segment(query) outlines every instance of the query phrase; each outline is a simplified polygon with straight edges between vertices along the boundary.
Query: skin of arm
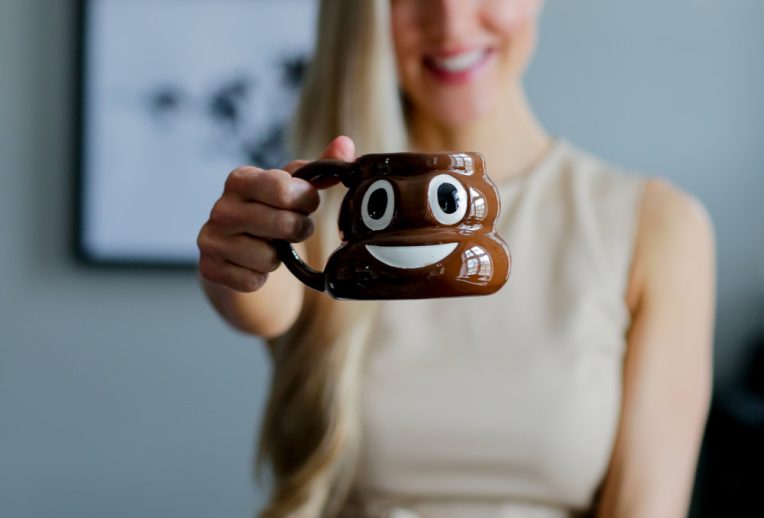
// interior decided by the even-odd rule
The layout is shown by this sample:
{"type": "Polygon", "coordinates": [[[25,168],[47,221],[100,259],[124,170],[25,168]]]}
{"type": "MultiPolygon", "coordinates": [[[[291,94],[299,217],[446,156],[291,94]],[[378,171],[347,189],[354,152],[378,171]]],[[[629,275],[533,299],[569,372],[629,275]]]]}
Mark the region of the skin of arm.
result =
{"type": "MultiPolygon", "coordinates": [[[[200,277],[200,281],[207,298],[221,317],[234,328],[242,332],[268,339],[278,336],[286,332],[296,320],[300,311],[304,296],[303,286],[282,264],[273,272],[268,275],[267,281],[256,291],[249,292],[237,291],[221,284],[215,283],[200,277]]],[[[292,245],[301,257],[306,257],[303,244],[296,243],[292,245]]]]}
{"type": "Polygon", "coordinates": [[[611,461],[603,486],[596,516],[600,518],[679,518],[687,515],[698,455],[707,416],[712,386],[712,348],[715,307],[715,246],[711,222],[703,207],[690,196],[662,180],[650,180],[645,187],[627,298],[632,314],[623,374],[622,412],[611,461]]]}

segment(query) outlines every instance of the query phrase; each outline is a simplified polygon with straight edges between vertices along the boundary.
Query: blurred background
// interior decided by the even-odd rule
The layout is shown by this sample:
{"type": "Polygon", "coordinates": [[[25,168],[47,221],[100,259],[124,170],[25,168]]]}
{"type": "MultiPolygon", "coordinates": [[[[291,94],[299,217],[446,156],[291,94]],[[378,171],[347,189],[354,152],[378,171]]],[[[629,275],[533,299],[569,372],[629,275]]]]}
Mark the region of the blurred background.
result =
{"type": "MultiPolygon", "coordinates": [[[[124,266],[136,260],[172,263],[193,248],[193,231],[167,232],[175,248],[161,249],[162,240],[97,248],[100,237],[118,235],[105,228],[100,235],[81,232],[89,216],[102,222],[96,200],[119,202],[119,187],[102,192],[104,174],[122,169],[148,179],[139,156],[110,155],[98,138],[109,131],[91,131],[80,157],[78,125],[83,106],[91,106],[107,123],[119,117],[94,102],[96,89],[79,102],[79,25],[75,0],[0,0],[0,429],[0,517],[79,517],[248,516],[264,502],[265,487],[252,481],[252,461],[258,424],[269,380],[268,360],[259,341],[231,332],[206,305],[192,267],[124,266]],[[81,198],[78,180],[95,190],[81,198]],[[81,262],[74,250],[79,236],[81,253],[92,263],[81,262]]],[[[757,492],[764,486],[764,180],[764,3],[760,0],[646,0],[626,3],[607,0],[547,0],[538,54],[526,80],[531,101],[545,126],[579,146],[625,167],[666,177],[703,200],[715,224],[718,247],[718,305],[715,350],[715,396],[700,465],[691,515],[696,517],[764,514],[757,492]]],[[[247,70],[215,84],[172,82],[136,89],[133,108],[140,115],[140,102],[147,103],[146,124],[173,125],[207,105],[208,131],[194,134],[210,169],[204,196],[217,197],[229,167],[243,161],[282,159],[262,155],[281,118],[244,127],[231,122],[229,101],[247,89],[247,70]],[[233,149],[215,143],[235,143],[233,149]]],[[[203,1],[120,0],[117,4],[143,5],[149,19],[161,5],[223,5],[251,11],[258,0],[203,1]]],[[[269,62],[288,82],[274,88],[279,96],[299,74],[301,46],[269,62]]],[[[216,59],[209,49],[222,45],[212,32],[187,32],[199,61],[216,59]]],[[[169,187],[153,191],[155,207],[179,207],[194,194],[174,191],[169,187]]],[[[126,78],[157,70],[148,53],[136,47],[126,78]]],[[[168,33],[138,34],[124,44],[155,48],[168,33]]],[[[253,44],[230,53],[262,61],[267,45],[253,44]]],[[[295,19],[310,21],[313,1],[295,0],[295,19]]],[[[115,126],[130,143],[145,137],[135,126],[115,126]]],[[[259,31],[258,23],[244,24],[233,43],[259,31]]],[[[119,51],[99,61],[120,70],[119,51]]],[[[207,214],[193,214],[188,228],[197,229],[207,214]]],[[[202,65],[191,61],[181,63],[193,71],[202,65]]],[[[288,17],[276,28],[290,31],[288,17]]]]}

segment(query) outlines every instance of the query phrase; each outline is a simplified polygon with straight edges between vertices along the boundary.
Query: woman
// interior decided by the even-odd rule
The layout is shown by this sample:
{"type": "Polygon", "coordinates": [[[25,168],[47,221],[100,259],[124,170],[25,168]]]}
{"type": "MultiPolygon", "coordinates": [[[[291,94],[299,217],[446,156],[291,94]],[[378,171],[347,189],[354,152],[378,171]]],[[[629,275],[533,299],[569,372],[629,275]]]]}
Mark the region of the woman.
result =
{"type": "Polygon", "coordinates": [[[535,46],[541,0],[323,0],[317,48],[293,127],[297,155],[347,160],[368,152],[411,150],[474,150],[485,154],[489,173],[499,187],[503,210],[497,229],[513,250],[513,276],[503,290],[491,297],[374,303],[338,302],[303,287],[280,265],[269,239],[289,239],[312,264],[321,266],[337,244],[336,217],[341,188],[318,193],[309,183],[290,177],[305,161],[291,162],[282,171],[245,167],[233,171],[199,236],[200,270],[207,295],[221,315],[237,329],[268,339],[274,362],[273,383],[262,432],[261,452],[273,470],[275,489],[264,516],[558,517],[589,513],[605,517],[680,517],[686,513],[710,392],[710,359],[714,304],[714,244],[709,220],[699,203],[669,183],[621,172],[546,134],[529,108],[520,80],[535,46]]]}

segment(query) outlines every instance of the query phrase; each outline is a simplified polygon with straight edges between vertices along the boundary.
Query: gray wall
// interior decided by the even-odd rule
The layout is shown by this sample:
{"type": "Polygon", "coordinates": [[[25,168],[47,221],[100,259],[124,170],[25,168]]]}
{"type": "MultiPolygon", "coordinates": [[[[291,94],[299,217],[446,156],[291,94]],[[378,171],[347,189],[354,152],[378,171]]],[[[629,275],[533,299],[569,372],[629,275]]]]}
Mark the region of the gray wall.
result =
{"type": "Polygon", "coordinates": [[[71,160],[74,140],[72,130],[73,2],[58,0],[0,0],[0,132],[0,271],[0,516],[9,518],[76,517],[248,517],[263,498],[250,477],[255,431],[269,376],[266,356],[259,342],[230,332],[214,315],[203,298],[193,272],[89,270],[75,263],[70,255],[70,230],[73,205],[71,160]]]}
{"type": "MultiPolygon", "coordinates": [[[[230,332],[206,306],[192,272],[91,270],[75,264],[69,251],[72,208],[72,52],[73,2],[62,0],[0,0],[0,339],[0,516],[21,518],[74,517],[246,516],[264,499],[250,479],[250,460],[268,376],[267,361],[259,342],[230,332]]],[[[743,338],[764,322],[764,206],[758,199],[764,192],[764,103],[760,96],[764,82],[764,3],[760,0],[696,0],[620,2],[609,0],[548,0],[539,55],[528,77],[531,98],[546,126],[583,147],[625,166],[666,176],[704,200],[715,222],[719,247],[719,311],[717,345],[717,379],[722,386],[732,380],[741,360],[743,338]]]]}

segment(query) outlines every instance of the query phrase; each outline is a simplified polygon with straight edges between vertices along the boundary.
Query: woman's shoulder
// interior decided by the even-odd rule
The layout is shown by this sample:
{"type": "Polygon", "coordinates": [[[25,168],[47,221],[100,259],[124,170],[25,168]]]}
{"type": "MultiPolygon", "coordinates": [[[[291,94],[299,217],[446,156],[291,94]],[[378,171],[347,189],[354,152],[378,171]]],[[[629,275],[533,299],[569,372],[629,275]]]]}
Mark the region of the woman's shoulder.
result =
{"type": "Polygon", "coordinates": [[[564,150],[561,154],[562,175],[566,174],[584,184],[581,189],[588,189],[591,195],[604,202],[610,201],[615,205],[625,200],[619,196],[630,198],[634,202],[636,230],[643,237],[652,236],[648,243],[672,238],[689,233],[711,233],[710,217],[702,202],[693,194],[675,184],[663,176],[636,171],[621,167],[581,149],[563,140],[561,144],[564,150]]]}
{"type": "Polygon", "coordinates": [[[643,217],[649,218],[644,223],[648,224],[656,218],[676,217],[689,223],[693,220],[697,226],[709,219],[703,204],[691,193],[679,187],[663,176],[638,171],[622,167],[582,149],[563,139],[559,144],[562,150],[560,154],[562,170],[572,176],[575,175],[602,189],[620,189],[628,188],[637,190],[640,203],[640,224],[643,217]]]}
{"type": "Polygon", "coordinates": [[[715,261],[715,249],[713,225],[708,211],[697,197],[664,178],[658,176],[647,178],[644,183],[644,192],[641,199],[631,279],[628,298],[630,307],[636,307],[643,295],[657,284],[663,284],[665,280],[676,276],[680,271],[694,268],[700,263],[706,265],[715,261]]]}
{"type": "Polygon", "coordinates": [[[623,244],[616,249],[621,259],[629,263],[627,300],[632,308],[638,303],[648,284],[674,274],[694,259],[713,260],[714,250],[713,226],[707,210],[696,196],[662,176],[631,170],[614,164],[563,140],[559,164],[563,182],[576,183],[577,195],[585,197],[597,222],[597,227],[603,236],[611,235],[612,241],[623,244]]]}
{"type": "Polygon", "coordinates": [[[696,196],[672,183],[668,179],[658,176],[654,176],[646,179],[641,214],[643,223],[647,225],[654,225],[660,221],[662,227],[664,223],[674,223],[678,228],[674,230],[687,230],[694,228],[706,227],[710,226],[710,216],[702,203],[696,196]]]}

